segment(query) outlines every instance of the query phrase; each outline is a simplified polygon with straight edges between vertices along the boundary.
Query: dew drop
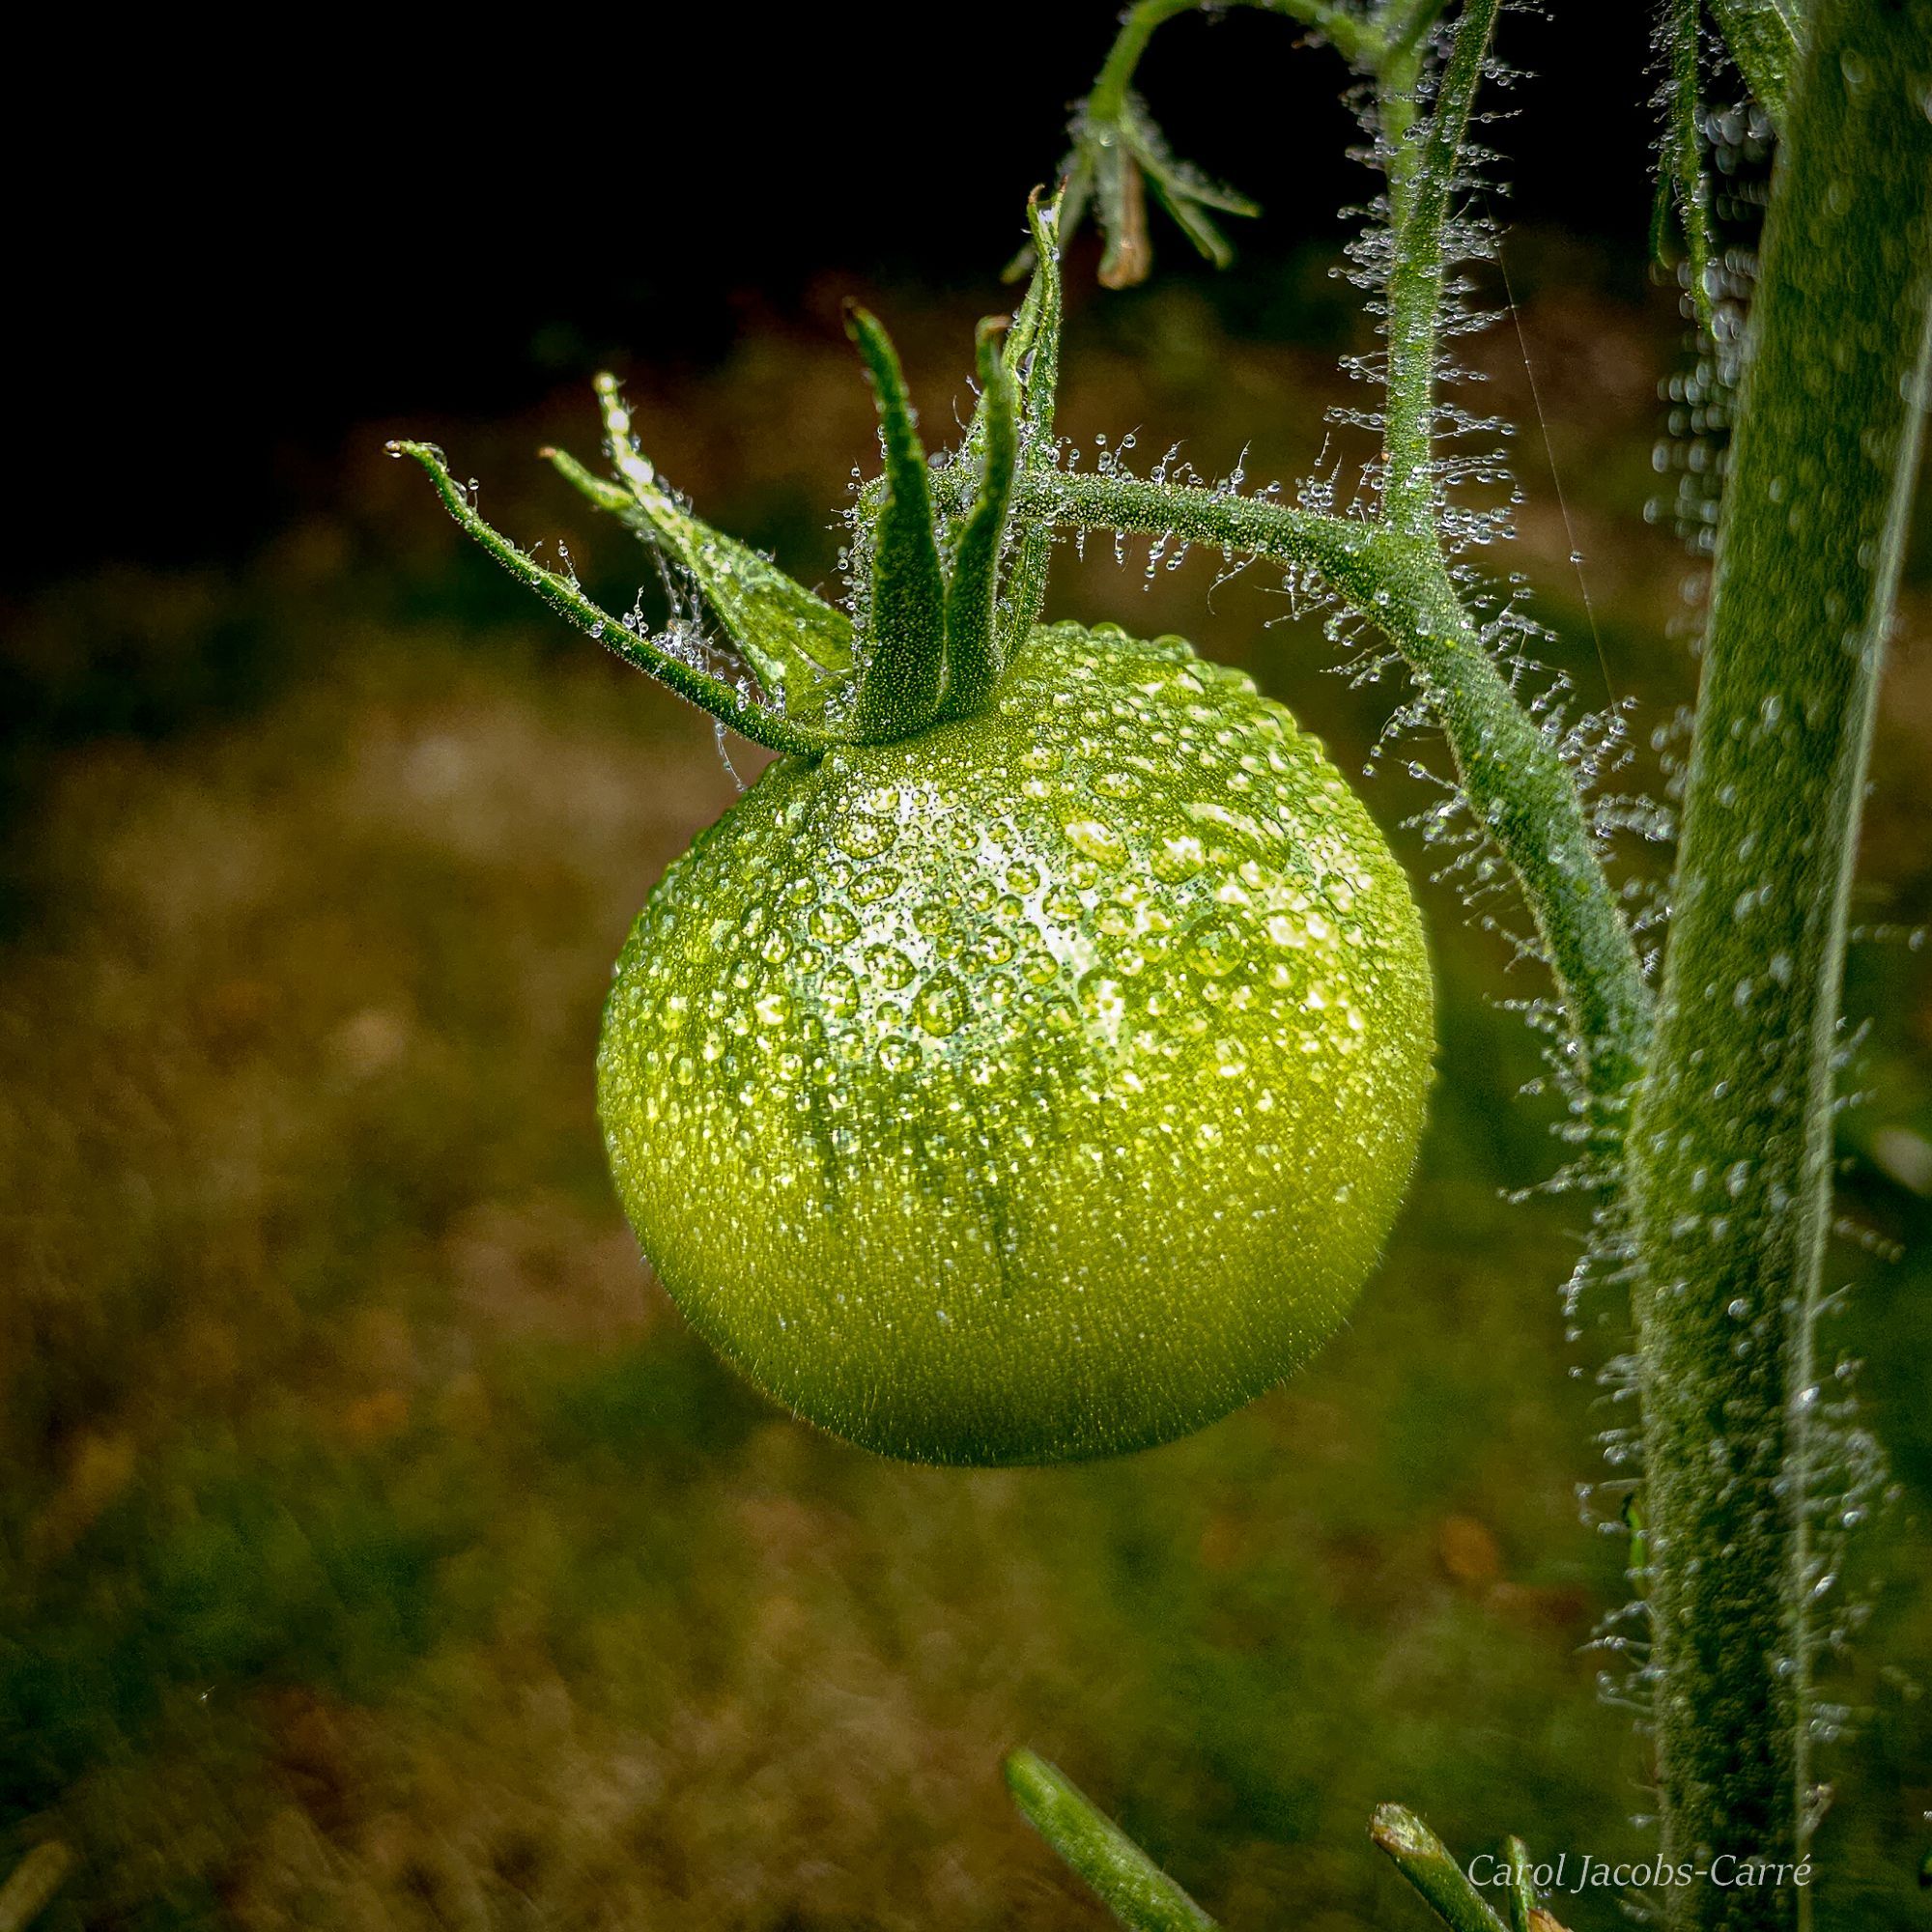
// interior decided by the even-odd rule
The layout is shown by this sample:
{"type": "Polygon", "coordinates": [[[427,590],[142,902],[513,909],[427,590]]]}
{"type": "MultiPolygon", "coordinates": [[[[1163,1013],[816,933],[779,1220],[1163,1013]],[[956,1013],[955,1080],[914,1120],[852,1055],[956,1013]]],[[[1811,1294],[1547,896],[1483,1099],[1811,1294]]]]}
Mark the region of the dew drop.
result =
{"type": "Polygon", "coordinates": [[[887,987],[897,990],[909,985],[916,974],[911,959],[895,948],[886,945],[879,945],[867,949],[866,958],[868,971],[887,987]]]}
{"type": "Polygon", "coordinates": [[[848,908],[837,900],[823,900],[814,906],[809,916],[809,929],[813,937],[828,944],[841,944],[853,937],[857,929],[857,922],[848,908]]]}
{"type": "Polygon", "coordinates": [[[1188,933],[1183,953],[1190,967],[1207,979],[1218,980],[1237,971],[1244,961],[1245,948],[1241,933],[1232,920],[1216,919],[1205,923],[1188,933]]]}
{"type": "Polygon", "coordinates": [[[1151,860],[1151,867],[1155,876],[1165,883],[1179,883],[1198,872],[1206,863],[1207,855],[1203,841],[1193,834],[1182,834],[1162,838],[1156,845],[1151,860]]]}
{"type": "Polygon", "coordinates": [[[942,972],[932,976],[922,988],[915,1001],[913,1010],[916,1021],[927,1033],[937,1037],[949,1037],[963,1023],[967,1009],[965,994],[957,980],[948,973],[942,972]]]}
{"type": "Polygon", "coordinates": [[[1116,870],[1125,863],[1126,849],[1121,835],[1106,821],[1096,818],[1079,818],[1068,822],[1063,827],[1065,838],[1074,848],[1095,864],[1116,870]]]}
{"type": "Polygon", "coordinates": [[[835,835],[835,842],[847,854],[858,859],[870,859],[886,852],[895,841],[898,827],[892,820],[875,816],[856,815],[841,823],[835,835]]]}

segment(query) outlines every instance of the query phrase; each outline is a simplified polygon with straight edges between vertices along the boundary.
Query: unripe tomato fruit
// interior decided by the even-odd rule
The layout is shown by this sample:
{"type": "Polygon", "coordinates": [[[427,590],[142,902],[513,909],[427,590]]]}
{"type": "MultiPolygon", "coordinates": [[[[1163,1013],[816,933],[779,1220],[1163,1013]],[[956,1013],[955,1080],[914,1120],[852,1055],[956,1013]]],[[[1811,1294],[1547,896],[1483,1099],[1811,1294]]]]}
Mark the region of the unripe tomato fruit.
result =
{"type": "Polygon", "coordinates": [[[1432,988],[1420,921],[1403,874],[1359,800],[1284,708],[1183,644],[1060,624],[1031,634],[987,710],[895,742],[783,758],[663,877],[622,951],[599,1045],[599,1107],[615,1182],[643,1250],[687,1318],[753,1381],[810,1421],[871,1451],[938,1463],[1036,1464],[1159,1444],[1222,1416],[1295,1369],[1335,1331],[1372,1266],[1405,1193],[1424,1116],[1434,1044],[1432,988]]]}

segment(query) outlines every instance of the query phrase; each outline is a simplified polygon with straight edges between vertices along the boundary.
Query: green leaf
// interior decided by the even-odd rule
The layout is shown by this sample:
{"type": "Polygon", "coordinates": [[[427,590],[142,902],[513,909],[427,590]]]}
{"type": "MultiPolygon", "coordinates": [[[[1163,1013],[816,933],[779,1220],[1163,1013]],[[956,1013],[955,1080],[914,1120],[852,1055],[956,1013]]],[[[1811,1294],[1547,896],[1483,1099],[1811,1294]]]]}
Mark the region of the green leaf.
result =
{"type": "Polygon", "coordinates": [[[1122,1832],[1093,1805],[1061,1771],[1030,1750],[1021,1749],[1009,1754],[1004,1767],[1008,1786],[1022,1814],[1129,1932],[1212,1932],[1215,1922],[1122,1832]]]}
{"type": "Polygon", "coordinates": [[[1107,287],[1122,287],[1144,279],[1152,260],[1147,235],[1143,179],[1198,251],[1217,267],[1225,268],[1233,259],[1233,248],[1210,216],[1210,212],[1251,217],[1260,213],[1258,205],[1176,156],[1138,95],[1127,93],[1116,120],[1096,127],[1086,123],[1075,134],[1097,145],[1094,159],[1098,214],[1109,244],[1099,277],[1107,287]]]}

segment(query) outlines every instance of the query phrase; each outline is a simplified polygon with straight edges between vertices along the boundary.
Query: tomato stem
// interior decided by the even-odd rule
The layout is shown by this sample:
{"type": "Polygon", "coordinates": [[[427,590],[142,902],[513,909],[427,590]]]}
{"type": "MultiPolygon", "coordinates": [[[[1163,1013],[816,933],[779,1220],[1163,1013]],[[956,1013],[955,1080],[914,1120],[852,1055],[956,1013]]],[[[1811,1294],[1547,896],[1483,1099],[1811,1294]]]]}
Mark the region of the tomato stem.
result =
{"type": "MultiPolygon", "coordinates": [[[[1645,1484],[1645,1546],[1662,1848],[1666,1860],[1760,1861],[1788,1872],[1805,1859],[1811,1827],[1812,1666],[1833,1567],[1815,1541],[1847,1505],[1820,1497],[1828,1378],[1815,1353],[1833,1167],[1833,1120],[1849,897],[1878,693],[1911,509],[1932,355],[1932,0],[1830,0],[1811,15],[1813,49],[1794,87],[1774,182],[1721,518],[1654,1051],[1635,1100],[1629,1147],[1645,1484]]],[[[1809,1889],[1786,1883],[1690,1889],[1672,1904],[1671,1924],[1738,1932],[1805,1923],[1809,1889]]]]}
{"type": "Polygon", "coordinates": [[[1579,1056],[1579,1075],[1597,1104],[1599,1139],[1613,1144],[1623,1096],[1640,1065],[1649,1032],[1651,998],[1633,938],[1603,867],[1573,774],[1558,750],[1518,701],[1477,624],[1464,609],[1433,538],[1403,535],[1376,522],[1346,519],[1203,488],[1177,487],[1126,476],[1056,471],[1028,474],[1018,490],[1018,513],[1070,526],[1158,533],[1241,551],[1309,571],[1383,632],[1405,659],[1450,744],[1472,811],[1511,863],[1540,932],[1579,1056]]]}
{"type": "MultiPolygon", "coordinates": [[[[1392,252],[1386,286],[1385,334],[1388,347],[1382,488],[1383,513],[1395,527],[1410,534],[1435,536],[1441,489],[1435,464],[1437,350],[1446,275],[1445,229],[1473,99],[1485,70],[1499,0],[1469,0],[1461,17],[1433,112],[1419,139],[1406,128],[1389,151],[1392,252]]],[[[1405,59],[1378,81],[1384,115],[1409,112],[1415,81],[1412,63],[1405,59]]]]}

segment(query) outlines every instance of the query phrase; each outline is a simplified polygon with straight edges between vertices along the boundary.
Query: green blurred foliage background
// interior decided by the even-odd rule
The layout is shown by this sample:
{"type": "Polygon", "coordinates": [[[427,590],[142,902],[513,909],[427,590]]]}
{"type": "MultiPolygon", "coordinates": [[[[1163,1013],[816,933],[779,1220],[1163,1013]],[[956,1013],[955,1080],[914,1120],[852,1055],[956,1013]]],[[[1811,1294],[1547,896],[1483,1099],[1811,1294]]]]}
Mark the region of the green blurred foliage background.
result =
{"type": "MultiPolygon", "coordinates": [[[[1423,1921],[1363,1835],[1378,1800],[1412,1803],[1465,1855],[1518,1831],[1541,1853],[1638,1854],[1647,1760],[1627,1712],[1598,1698],[1593,1631],[1624,1599],[1623,1544],[1578,1517],[1613,1411],[1592,1378],[1623,1338],[1608,1304],[1568,1341],[1556,1294],[1582,1235],[1576,1201],[1503,1201],[1559,1164],[1531,1033],[1500,1003],[1541,990],[1444,886],[1423,888],[1443,993],[1442,1073],[1420,1177],[1383,1268],[1345,1336],[1294,1382],[1195,1439],[1125,1462],[1047,1472],[941,1473],[879,1463],[788,1420],[737,1381],[686,1331],[641,1264],[607,1187],[592,1112],[591,1051],[611,960],[654,876],[735,794],[709,725],[523,602],[380,445],[398,429],[436,436],[518,537],[546,536],[621,601],[649,566],[528,458],[550,440],[596,453],[588,393],[566,385],[514,419],[368,424],[279,534],[231,564],[103,568],[56,579],[11,611],[0,1038],[0,1864],[53,1836],[79,1855],[48,1927],[1094,1927],[1100,1916],[1007,1806],[997,1760],[1022,1741],[1059,1761],[1229,1924],[1325,1931],[1423,1921]]],[[[1855,951],[1851,1011],[1868,1024],[1841,1127],[1846,1212],[1903,1258],[1844,1242],[1831,1345],[1864,1359],[1862,1415],[1889,1448],[1895,1493],[1854,1544],[1848,1594],[1870,1612],[1831,1689],[1861,1713],[1818,1847],[1837,1923],[1921,1924],[1916,1873],[1932,1801],[1931,1420],[1922,1377],[1932,1343],[1932,981],[1909,945],[1883,937],[1855,951]]],[[[1679,323],[1558,233],[1512,243],[1520,320],[1470,346],[1520,437],[1523,539],[1499,564],[1527,573],[1585,703],[1633,698],[1639,760],[1617,783],[1662,790],[1648,738],[1691,694],[1680,548],[1642,517],[1679,323]],[[1585,559],[1583,610],[1545,439],[1585,559]]],[[[706,515],[829,581],[835,506],[872,432],[835,298],[866,295],[895,327],[929,424],[961,407],[972,320],[997,294],[838,284],[749,327],[712,366],[628,372],[645,446],[706,515]]],[[[1317,251],[1259,277],[1098,298],[1079,262],[1064,427],[1185,447],[1202,469],[1293,479],[1315,462],[1355,324],[1317,251]]],[[[1333,653],[1257,571],[1213,588],[1217,559],[1148,576],[1099,544],[1061,554],[1049,612],[1182,633],[1259,676],[1359,771],[1396,696],[1323,674],[1333,653]]],[[[1909,925],[1932,913],[1932,628],[1921,563],[1887,700],[1859,908],[1868,924],[1909,925]]],[[[1432,863],[1404,820],[1434,797],[1402,750],[1364,789],[1419,876],[1432,863]]],[[[1578,1927],[1622,1922],[1602,1894],[1564,1913],[1578,1927]]]]}

